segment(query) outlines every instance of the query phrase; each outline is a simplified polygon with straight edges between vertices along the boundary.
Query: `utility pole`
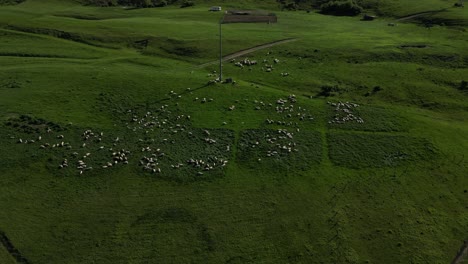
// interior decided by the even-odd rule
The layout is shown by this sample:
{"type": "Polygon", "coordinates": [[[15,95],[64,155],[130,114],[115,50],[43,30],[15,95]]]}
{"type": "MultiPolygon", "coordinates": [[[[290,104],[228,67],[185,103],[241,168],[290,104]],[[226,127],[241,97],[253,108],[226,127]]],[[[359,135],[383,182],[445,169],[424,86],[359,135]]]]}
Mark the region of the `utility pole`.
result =
{"type": "Polygon", "coordinates": [[[220,21],[219,24],[219,81],[222,82],[222,25],[222,21],[220,21]]]}
{"type": "Polygon", "coordinates": [[[273,23],[277,23],[277,19],[276,15],[272,14],[268,14],[246,15],[248,16],[241,15],[242,19],[239,19],[239,15],[232,13],[232,14],[227,11],[224,16],[220,19],[219,24],[219,73],[218,77],[220,82],[224,81],[222,73],[223,69],[222,63],[223,59],[222,44],[222,24],[235,23],[262,23],[267,22],[268,24],[273,23]],[[269,19],[265,21],[265,17],[269,19]]]}

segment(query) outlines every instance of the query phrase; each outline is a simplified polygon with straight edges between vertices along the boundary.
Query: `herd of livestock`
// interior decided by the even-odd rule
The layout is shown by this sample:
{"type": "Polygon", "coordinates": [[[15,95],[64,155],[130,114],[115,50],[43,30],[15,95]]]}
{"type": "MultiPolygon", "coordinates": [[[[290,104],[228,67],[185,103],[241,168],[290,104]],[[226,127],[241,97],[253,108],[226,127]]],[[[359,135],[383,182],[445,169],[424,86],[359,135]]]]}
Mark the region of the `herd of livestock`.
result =
{"type": "MultiPolygon", "coordinates": [[[[208,129],[194,135],[195,131],[191,124],[191,116],[170,111],[169,105],[162,105],[152,112],[148,110],[142,114],[137,111],[127,110],[128,117],[125,126],[133,136],[122,135],[122,139],[116,136],[105,138],[104,132],[97,132],[87,129],[78,138],[59,134],[48,127],[44,129],[42,134],[29,139],[17,138],[17,143],[36,145],[43,151],[52,150],[62,152],[61,158],[56,167],[61,170],[74,169],[80,174],[93,170],[93,168],[108,169],[127,165],[134,162],[144,171],[160,175],[164,169],[177,170],[184,167],[194,170],[195,175],[201,175],[215,169],[223,169],[233,156],[231,152],[234,148],[230,145],[221,145],[216,137],[211,135],[208,129]],[[187,142],[197,142],[200,155],[207,146],[216,146],[223,150],[224,154],[215,156],[197,156],[181,157],[176,154],[170,155],[171,151],[178,152],[177,149],[186,147],[187,142]],[[183,143],[176,141],[175,135],[183,135],[188,140],[183,143]],[[95,155],[100,157],[92,159],[95,155]]],[[[259,147],[260,143],[268,146],[259,159],[292,154],[301,150],[294,138],[294,133],[300,133],[301,122],[314,122],[314,118],[306,108],[297,105],[297,96],[292,94],[284,98],[279,98],[274,102],[253,101],[253,110],[266,110],[269,116],[263,125],[272,131],[262,139],[261,143],[257,141],[248,143],[246,147],[254,149],[259,147]]],[[[358,104],[347,102],[327,102],[333,109],[332,117],[328,124],[342,124],[348,122],[364,123],[363,119],[354,113],[354,109],[359,108],[358,104]]],[[[225,107],[230,111],[236,112],[236,104],[225,107]]],[[[202,103],[214,101],[205,99],[200,100],[194,100],[202,103]]]]}

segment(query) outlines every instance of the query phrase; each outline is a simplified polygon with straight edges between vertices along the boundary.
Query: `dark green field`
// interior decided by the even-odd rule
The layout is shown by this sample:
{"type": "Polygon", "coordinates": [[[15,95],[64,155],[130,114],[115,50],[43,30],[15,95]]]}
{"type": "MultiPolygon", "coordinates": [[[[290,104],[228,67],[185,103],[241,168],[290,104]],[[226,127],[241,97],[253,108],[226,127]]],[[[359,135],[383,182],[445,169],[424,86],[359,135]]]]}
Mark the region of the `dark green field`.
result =
{"type": "Polygon", "coordinates": [[[303,10],[285,11],[274,1],[197,1],[193,7],[179,8],[179,4],[156,8],[100,7],[69,0],[27,0],[19,4],[0,0],[0,263],[67,263],[401,263],[450,263],[468,236],[468,9],[452,7],[456,1],[437,0],[423,1],[360,1],[368,12],[379,16],[373,21],[360,21],[361,17],[331,16],[303,10]],[[222,5],[224,9],[265,9],[278,15],[278,24],[223,24],[223,56],[286,38],[294,41],[258,50],[223,63],[223,75],[236,83],[215,83],[219,69],[217,61],[220,12],[207,12],[211,5],[222,5]],[[255,65],[240,67],[235,63],[247,59],[259,62],[255,65]]]}

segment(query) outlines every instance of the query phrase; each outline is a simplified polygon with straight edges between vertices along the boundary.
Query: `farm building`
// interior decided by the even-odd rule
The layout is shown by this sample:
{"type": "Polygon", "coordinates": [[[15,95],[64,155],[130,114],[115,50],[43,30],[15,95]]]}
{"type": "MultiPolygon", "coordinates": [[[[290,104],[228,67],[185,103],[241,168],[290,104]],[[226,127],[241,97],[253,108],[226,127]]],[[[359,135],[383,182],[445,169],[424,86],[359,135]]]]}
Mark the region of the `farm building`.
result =
{"type": "Polygon", "coordinates": [[[261,22],[268,23],[277,23],[277,16],[273,13],[269,13],[265,11],[259,10],[229,10],[225,12],[225,14],[222,23],[263,23],[261,22]]]}

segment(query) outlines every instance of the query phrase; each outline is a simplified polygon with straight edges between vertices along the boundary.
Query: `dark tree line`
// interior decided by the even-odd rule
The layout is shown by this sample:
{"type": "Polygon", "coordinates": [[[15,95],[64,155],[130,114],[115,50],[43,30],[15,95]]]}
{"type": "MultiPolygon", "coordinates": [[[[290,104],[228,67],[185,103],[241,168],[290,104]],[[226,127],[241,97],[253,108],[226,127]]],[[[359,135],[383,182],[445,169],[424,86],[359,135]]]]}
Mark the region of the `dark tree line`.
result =
{"type": "Polygon", "coordinates": [[[321,13],[333,15],[341,15],[352,16],[360,14],[364,8],[374,8],[378,5],[378,0],[276,0],[280,5],[282,9],[291,10],[305,9],[306,10],[314,9],[318,9],[321,13]]]}
{"type": "Polygon", "coordinates": [[[143,8],[152,7],[161,7],[173,4],[177,2],[181,2],[181,7],[189,6],[193,5],[193,1],[163,0],[86,0],[86,4],[96,5],[101,6],[115,6],[119,5],[126,6],[130,6],[143,8]]]}
{"type": "Polygon", "coordinates": [[[18,4],[25,1],[26,0],[0,0],[0,5],[11,5],[18,4]]]}

